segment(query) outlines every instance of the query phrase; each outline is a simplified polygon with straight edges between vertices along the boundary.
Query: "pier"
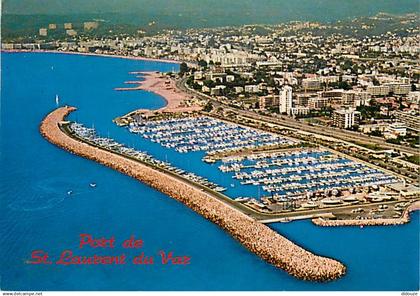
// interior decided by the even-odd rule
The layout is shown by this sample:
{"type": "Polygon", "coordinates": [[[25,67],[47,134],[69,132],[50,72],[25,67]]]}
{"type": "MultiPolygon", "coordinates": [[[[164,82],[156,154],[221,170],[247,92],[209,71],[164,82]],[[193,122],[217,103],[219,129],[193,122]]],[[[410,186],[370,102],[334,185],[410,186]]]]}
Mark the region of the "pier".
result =
{"type": "Polygon", "coordinates": [[[215,152],[220,152],[270,146],[287,145],[295,144],[295,142],[273,134],[259,131],[254,129],[242,127],[236,124],[228,123],[210,117],[200,116],[191,116],[193,117],[174,118],[170,118],[163,120],[144,120],[131,123],[129,127],[129,132],[136,133],[149,140],[158,143],[162,146],[168,148],[172,148],[181,153],[200,151],[204,151],[208,153],[215,152]]]}
{"type": "Polygon", "coordinates": [[[205,218],[218,225],[248,249],[269,263],[285,271],[296,278],[313,281],[327,281],[339,278],[345,274],[347,268],[341,263],[332,259],[316,255],[303,249],[263,224],[256,221],[238,210],[214,197],[207,192],[198,190],[190,184],[144,164],[89,144],[79,141],[63,131],[60,126],[67,115],[76,109],[72,107],[61,107],[50,113],[41,123],[40,132],[50,142],[70,152],[102,164],[134,178],[181,202],[205,218]]]}
{"type": "Polygon", "coordinates": [[[402,216],[398,218],[384,218],[380,219],[358,220],[353,219],[345,220],[334,220],[324,219],[324,217],[318,217],[311,220],[315,225],[327,227],[342,226],[381,226],[398,225],[407,224],[410,220],[410,213],[414,211],[420,210],[420,201],[415,201],[409,206],[405,209],[402,216]]]}

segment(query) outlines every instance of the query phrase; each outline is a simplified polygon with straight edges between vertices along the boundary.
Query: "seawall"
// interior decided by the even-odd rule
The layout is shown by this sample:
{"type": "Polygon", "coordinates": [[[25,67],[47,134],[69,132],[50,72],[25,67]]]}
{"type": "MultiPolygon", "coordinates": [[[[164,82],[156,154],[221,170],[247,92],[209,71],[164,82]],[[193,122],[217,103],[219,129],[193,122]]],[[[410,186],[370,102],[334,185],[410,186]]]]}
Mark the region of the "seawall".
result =
{"type": "Polygon", "coordinates": [[[420,201],[416,201],[407,207],[400,218],[383,218],[379,219],[357,220],[328,220],[321,218],[317,218],[312,220],[313,223],[318,226],[330,227],[337,226],[381,226],[400,225],[408,223],[410,220],[410,213],[413,211],[420,210],[420,201]]]}
{"type": "Polygon", "coordinates": [[[346,268],[343,264],[333,259],[316,255],[300,247],[266,226],[254,220],[237,210],[190,185],[141,163],[87,144],[80,142],[64,133],[59,126],[68,114],[77,109],[73,107],[63,107],[55,110],[46,116],[40,126],[40,132],[48,141],[70,152],[102,164],[134,178],[181,202],[205,218],[218,225],[232,236],[248,249],[269,263],[285,271],[296,278],[314,281],[327,281],[339,278],[345,274],[346,268]]]}

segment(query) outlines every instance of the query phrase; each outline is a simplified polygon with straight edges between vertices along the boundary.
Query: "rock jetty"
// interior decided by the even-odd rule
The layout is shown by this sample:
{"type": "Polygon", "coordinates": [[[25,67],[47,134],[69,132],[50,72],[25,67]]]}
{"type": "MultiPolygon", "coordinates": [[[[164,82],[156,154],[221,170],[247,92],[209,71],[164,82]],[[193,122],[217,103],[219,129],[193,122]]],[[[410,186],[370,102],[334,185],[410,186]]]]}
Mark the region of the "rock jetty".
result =
{"type": "Polygon", "coordinates": [[[312,221],[315,225],[320,226],[328,227],[339,226],[381,226],[398,225],[407,224],[410,220],[410,212],[420,209],[420,201],[416,201],[407,207],[400,218],[384,218],[376,219],[358,220],[354,219],[346,220],[331,220],[320,218],[313,219],[312,221]]]}

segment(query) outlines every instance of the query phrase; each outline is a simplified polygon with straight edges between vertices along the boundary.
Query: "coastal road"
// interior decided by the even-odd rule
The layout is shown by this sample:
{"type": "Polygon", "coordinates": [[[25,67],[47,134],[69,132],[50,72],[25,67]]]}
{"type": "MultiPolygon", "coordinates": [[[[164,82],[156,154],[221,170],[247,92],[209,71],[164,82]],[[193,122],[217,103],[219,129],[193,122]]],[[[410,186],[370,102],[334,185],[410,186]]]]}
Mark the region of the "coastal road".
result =
{"type": "Polygon", "coordinates": [[[228,105],[216,100],[197,91],[189,89],[186,85],[187,78],[184,78],[177,81],[176,86],[181,90],[185,92],[199,97],[206,100],[210,100],[216,108],[220,106],[224,108],[224,110],[228,110],[240,115],[257,120],[269,123],[272,123],[286,127],[294,130],[298,130],[335,138],[342,141],[353,142],[356,144],[375,144],[384,149],[392,149],[411,154],[418,154],[419,150],[416,148],[388,143],[384,139],[377,137],[373,137],[363,134],[331,127],[312,125],[284,116],[279,116],[275,117],[271,116],[263,115],[250,111],[230,107],[228,105]]]}

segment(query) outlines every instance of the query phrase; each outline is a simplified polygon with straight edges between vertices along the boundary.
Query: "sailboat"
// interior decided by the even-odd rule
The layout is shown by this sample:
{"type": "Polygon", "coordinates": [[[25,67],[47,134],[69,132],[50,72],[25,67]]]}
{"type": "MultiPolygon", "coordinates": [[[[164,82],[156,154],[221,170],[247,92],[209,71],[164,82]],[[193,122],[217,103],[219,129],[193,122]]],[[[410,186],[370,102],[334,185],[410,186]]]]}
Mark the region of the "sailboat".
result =
{"type": "Polygon", "coordinates": [[[58,108],[59,104],[59,97],[57,94],[55,98],[56,105],[58,108]]]}

